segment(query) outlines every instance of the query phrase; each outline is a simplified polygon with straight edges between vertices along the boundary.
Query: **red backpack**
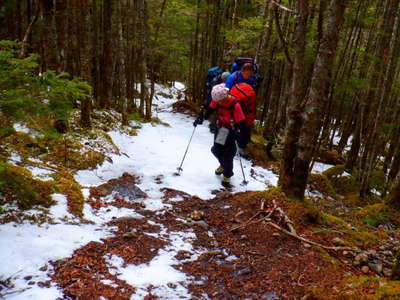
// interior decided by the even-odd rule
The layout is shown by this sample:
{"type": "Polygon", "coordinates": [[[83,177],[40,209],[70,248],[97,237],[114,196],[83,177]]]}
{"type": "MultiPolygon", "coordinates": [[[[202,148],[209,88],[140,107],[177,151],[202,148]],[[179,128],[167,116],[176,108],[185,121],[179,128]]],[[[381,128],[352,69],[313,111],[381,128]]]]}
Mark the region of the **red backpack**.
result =
{"type": "Polygon", "coordinates": [[[255,124],[256,112],[256,93],[251,85],[244,83],[240,83],[233,86],[230,91],[230,94],[234,96],[238,100],[241,105],[243,112],[245,116],[247,125],[251,126],[255,124]]]}

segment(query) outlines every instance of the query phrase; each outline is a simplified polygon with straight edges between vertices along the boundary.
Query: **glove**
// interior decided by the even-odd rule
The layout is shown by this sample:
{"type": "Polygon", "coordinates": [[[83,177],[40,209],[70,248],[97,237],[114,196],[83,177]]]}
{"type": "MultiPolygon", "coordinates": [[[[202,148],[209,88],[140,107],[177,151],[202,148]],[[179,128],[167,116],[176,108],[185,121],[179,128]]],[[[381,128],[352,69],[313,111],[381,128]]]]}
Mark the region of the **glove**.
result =
{"type": "Polygon", "coordinates": [[[196,125],[200,125],[203,124],[203,119],[199,117],[193,122],[193,126],[196,127],[198,126],[196,125]]]}

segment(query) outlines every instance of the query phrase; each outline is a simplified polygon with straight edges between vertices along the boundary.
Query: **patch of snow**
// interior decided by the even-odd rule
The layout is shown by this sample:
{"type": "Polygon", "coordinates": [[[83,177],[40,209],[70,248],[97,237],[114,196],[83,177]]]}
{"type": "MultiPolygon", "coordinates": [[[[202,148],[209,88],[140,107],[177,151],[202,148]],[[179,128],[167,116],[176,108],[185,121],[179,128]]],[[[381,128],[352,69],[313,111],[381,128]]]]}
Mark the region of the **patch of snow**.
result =
{"type": "Polygon", "coordinates": [[[42,137],[43,135],[36,131],[29,128],[24,124],[20,122],[16,122],[18,123],[14,123],[13,126],[15,130],[15,131],[20,132],[27,134],[29,134],[35,137],[42,137]]]}
{"type": "Polygon", "coordinates": [[[332,167],[333,167],[333,165],[317,162],[315,162],[312,170],[312,173],[322,173],[328,169],[332,167]]]}
{"type": "Polygon", "coordinates": [[[339,132],[336,132],[336,133],[333,139],[333,145],[338,145],[340,141],[341,137],[339,132]]]}
{"type": "Polygon", "coordinates": [[[179,202],[184,200],[184,198],[178,195],[178,196],[168,199],[169,202],[179,202]]]}
{"type": "MultiPolygon", "coordinates": [[[[56,222],[56,224],[45,224],[40,226],[26,222],[21,224],[17,224],[12,222],[0,225],[0,260],[0,277],[4,279],[12,277],[12,281],[15,286],[11,292],[16,291],[8,295],[3,299],[23,299],[52,300],[63,297],[62,294],[54,284],[49,288],[43,288],[36,285],[28,285],[28,281],[23,278],[27,276],[32,276],[32,280],[36,283],[50,280],[46,271],[40,271],[39,269],[44,266],[51,260],[56,260],[71,256],[74,250],[83,246],[92,241],[96,241],[101,242],[101,239],[113,235],[110,231],[113,227],[107,227],[101,226],[102,222],[98,222],[98,224],[78,224],[78,220],[67,211],[67,200],[64,194],[53,194],[53,198],[58,203],[50,208],[50,215],[56,222]],[[64,223],[70,220],[77,221],[76,225],[64,223]]],[[[111,215],[118,215],[128,212],[116,209],[106,213],[102,219],[112,219],[111,215]]],[[[89,210],[86,206],[86,213],[89,214],[89,210]]],[[[29,214],[30,210],[25,213],[29,214]]]]}
{"type": "Polygon", "coordinates": [[[11,152],[11,158],[10,156],[11,162],[12,164],[19,163],[23,160],[22,159],[21,156],[17,153],[13,152],[12,154],[11,152]]]}
{"type": "Polygon", "coordinates": [[[225,260],[229,262],[237,260],[239,260],[239,258],[238,257],[234,255],[231,255],[225,258],[225,260]]]}
{"type": "MultiPolygon", "coordinates": [[[[181,263],[175,257],[180,250],[193,252],[193,248],[191,241],[197,237],[193,232],[169,232],[161,225],[162,229],[158,234],[149,233],[148,235],[158,237],[171,243],[164,248],[159,250],[157,256],[152,259],[149,263],[145,264],[135,265],[129,264],[125,266],[122,258],[116,255],[106,256],[105,259],[109,267],[110,273],[117,276],[120,279],[137,288],[136,292],[131,297],[131,299],[143,299],[148,293],[147,289],[153,285],[152,294],[162,299],[190,299],[191,295],[185,285],[190,278],[184,273],[172,267],[181,263]],[[172,283],[174,286],[168,285],[172,283]]],[[[190,260],[198,259],[199,253],[195,253],[190,260]]]]}
{"type": "Polygon", "coordinates": [[[376,189],[375,188],[371,190],[372,193],[378,196],[382,196],[382,193],[376,189]]]}
{"type": "MultiPolygon", "coordinates": [[[[20,300],[29,299],[33,300],[56,299],[60,299],[64,296],[63,295],[60,290],[59,290],[53,285],[49,288],[42,288],[36,285],[32,285],[34,286],[30,286],[28,290],[22,289],[13,293],[8,295],[4,297],[4,299],[15,300],[20,300]]],[[[49,280],[50,278],[46,277],[48,278],[44,278],[44,279],[49,280]]],[[[32,279],[36,280],[39,278],[34,278],[32,279]]]]}
{"type": "MultiPolygon", "coordinates": [[[[213,143],[213,136],[209,131],[207,122],[202,126],[197,127],[185,161],[183,165],[183,171],[180,176],[173,176],[181,161],[193,130],[193,117],[171,112],[171,104],[177,100],[164,97],[159,97],[157,104],[161,111],[158,115],[161,120],[171,125],[170,127],[160,125],[144,124],[138,136],[134,137],[115,131],[108,132],[115,144],[130,157],[116,155],[112,156],[113,163],[106,162],[95,171],[87,170],[79,171],[75,177],[78,182],[85,186],[96,186],[121,175],[125,172],[140,175],[142,183],[138,185],[142,190],[159,192],[161,188],[174,188],[205,199],[213,198],[212,190],[221,189],[220,178],[215,176],[214,171],[218,166],[218,161],[212,154],[210,150],[213,143]],[[154,183],[153,178],[159,175],[165,175],[162,184],[154,183]]],[[[242,160],[246,177],[249,182],[248,186],[241,186],[242,177],[239,161],[235,159],[234,168],[235,175],[232,179],[232,183],[235,187],[232,192],[237,192],[249,190],[265,190],[267,185],[277,185],[278,177],[270,171],[259,167],[253,167],[250,161],[242,160]],[[252,169],[257,175],[254,181],[250,175],[252,169]]],[[[149,198],[157,201],[151,205],[154,209],[163,205],[158,196],[153,195],[149,198]]]]}
{"type": "MultiPolygon", "coordinates": [[[[143,201],[148,209],[158,211],[170,207],[162,202],[164,188],[176,189],[206,199],[214,198],[213,190],[221,189],[220,178],[214,175],[214,170],[219,164],[210,151],[213,141],[213,136],[209,131],[207,122],[202,126],[197,127],[180,176],[173,175],[180,163],[193,129],[193,118],[182,114],[172,112],[171,104],[175,102],[180,89],[185,88],[181,83],[175,83],[173,88],[156,85],[156,91],[175,96],[173,97],[158,95],[155,100],[159,118],[172,126],[144,124],[140,130],[138,136],[132,136],[115,131],[108,132],[115,143],[126,155],[111,155],[113,163],[106,161],[95,170],[79,171],[74,178],[85,188],[82,190],[85,197],[89,197],[89,187],[102,184],[127,172],[141,177],[141,183],[137,185],[150,196],[143,201]],[[161,185],[154,182],[154,178],[159,175],[164,175],[161,185]]],[[[54,284],[49,288],[41,288],[37,285],[29,286],[24,277],[31,276],[35,282],[50,280],[46,272],[38,270],[50,261],[68,257],[77,249],[91,241],[99,241],[103,238],[111,236],[115,227],[105,225],[115,218],[128,216],[136,218],[144,218],[132,209],[115,207],[111,205],[95,210],[86,203],[84,207],[84,218],[95,224],[82,224],[67,211],[67,200],[64,195],[56,194],[52,196],[58,203],[50,209],[50,216],[56,220],[55,224],[33,225],[26,222],[21,224],[9,223],[0,225],[0,245],[8,245],[0,248],[0,270],[1,278],[12,277],[17,293],[8,295],[5,299],[30,299],[51,300],[64,297],[54,284]],[[69,224],[72,219],[76,224],[69,224]]],[[[192,243],[196,236],[190,229],[185,232],[170,232],[162,225],[150,222],[161,227],[161,233],[152,235],[169,243],[147,264],[135,265],[126,265],[119,256],[106,256],[111,272],[137,289],[131,299],[143,299],[148,293],[147,288],[153,284],[152,294],[162,299],[192,298],[186,285],[196,282],[189,276],[173,267],[181,263],[175,257],[180,250],[188,251],[193,254],[189,260],[195,260],[201,253],[201,249],[194,250],[192,243]]],[[[249,183],[246,187],[239,185],[242,181],[239,161],[236,158],[232,182],[235,186],[233,192],[252,190],[263,190],[269,185],[276,185],[278,177],[268,170],[253,166],[249,160],[243,160],[244,170],[249,183]]],[[[48,171],[37,167],[29,169],[37,176],[49,176],[48,171]]],[[[33,133],[24,125],[18,122],[13,128],[28,133],[33,133]]],[[[181,197],[176,197],[174,201],[182,201],[181,197]]],[[[16,161],[21,158],[14,156],[16,161]]],[[[107,203],[108,199],[102,199],[107,203]]]]}
{"type": "Polygon", "coordinates": [[[179,90],[184,90],[186,87],[183,83],[175,81],[174,83],[174,87],[179,90]]]}
{"type": "Polygon", "coordinates": [[[31,171],[33,178],[39,179],[45,181],[53,180],[53,179],[50,175],[54,173],[54,171],[53,171],[35,166],[29,166],[26,168],[30,171],[31,171]]]}
{"type": "Polygon", "coordinates": [[[305,194],[311,197],[322,199],[324,199],[324,195],[321,192],[317,191],[311,191],[307,189],[306,188],[305,194]]]}
{"type": "Polygon", "coordinates": [[[104,279],[100,281],[103,282],[101,283],[108,285],[112,287],[118,287],[118,285],[114,282],[112,280],[104,279]]]}
{"type": "Polygon", "coordinates": [[[133,209],[123,208],[119,208],[112,206],[103,207],[97,210],[92,210],[89,204],[85,204],[83,209],[85,219],[96,223],[97,224],[105,224],[111,221],[116,218],[127,217],[127,216],[139,219],[143,218],[143,216],[137,213],[133,209]]]}
{"type": "Polygon", "coordinates": [[[67,211],[67,198],[65,195],[61,194],[53,194],[52,197],[57,203],[50,208],[50,213],[52,217],[56,219],[67,218],[74,218],[74,216],[67,211]]]}
{"type": "Polygon", "coordinates": [[[19,122],[18,123],[14,123],[13,126],[15,130],[15,131],[20,132],[22,132],[28,134],[32,131],[24,124],[19,122]]]}
{"type": "MultiPolygon", "coordinates": [[[[67,257],[71,255],[75,249],[81,247],[91,241],[98,241],[102,238],[109,235],[107,230],[100,228],[96,225],[89,225],[49,224],[41,226],[33,225],[25,223],[21,224],[9,223],[0,225],[0,243],[2,246],[0,249],[0,273],[3,278],[13,277],[14,290],[22,290],[30,288],[24,292],[10,295],[5,297],[5,299],[35,299],[39,300],[50,299],[55,299],[61,296],[59,291],[54,287],[49,289],[36,286],[29,286],[24,277],[29,276],[33,276],[34,282],[50,280],[47,274],[39,269],[51,260],[55,260],[67,257]]],[[[62,214],[57,208],[54,213],[58,216],[62,214]]]]}

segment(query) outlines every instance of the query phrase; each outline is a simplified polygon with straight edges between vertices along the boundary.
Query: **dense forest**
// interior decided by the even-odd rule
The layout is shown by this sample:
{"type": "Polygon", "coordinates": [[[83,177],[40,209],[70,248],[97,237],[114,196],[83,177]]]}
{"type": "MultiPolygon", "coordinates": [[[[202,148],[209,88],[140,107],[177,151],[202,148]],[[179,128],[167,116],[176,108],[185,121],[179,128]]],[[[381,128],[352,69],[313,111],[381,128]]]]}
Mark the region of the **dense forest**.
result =
{"type": "Polygon", "coordinates": [[[399,139],[399,84],[400,28],[398,16],[399,1],[290,1],[280,4],[274,1],[114,1],[3,1],[1,39],[19,41],[18,59],[25,58],[31,53],[39,54],[37,73],[53,70],[86,81],[92,88],[91,98],[81,102],[82,126],[90,126],[90,112],[93,107],[106,108],[113,107],[126,114],[137,112],[150,119],[155,82],[185,81],[188,87],[186,98],[190,101],[199,104],[203,102],[205,76],[210,66],[219,65],[227,69],[237,55],[255,57],[264,78],[258,101],[259,124],[267,138],[280,140],[284,148],[281,182],[283,189],[288,193],[299,198],[303,197],[309,166],[320,151],[336,151],[347,169],[356,173],[361,198],[366,199],[371,193],[371,178],[380,177],[379,193],[384,196],[391,190],[393,202],[398,199],[400,162],[399,139]],[[134,86],[139,84],[149,87],[137,94],[134,86]],[[340,136],[339,144],[333,145],[334,136],[340,136]]]}
{"type": "MultiPolygon", "coordinates": [[[[257,121],[249,151],[253,163],[272,169],[279,179],[278,188],[295,208],[299,204],[311,219],[319,220],[324,208],[313,204],[308,192],[313,188],[353,209],[364,209],[361,223],[377,228],[388,223],[398,229],[400,201],[400,0],[70,0],[0,0],[0,206],[16,201],[20,209],[29,209],[38,203],[47,207],[52,204],[49,185],[29,179],[30,187],[20,188],[27,178],[18,174],[10,149],[16,150],[22,145],[31,145],[22,152],[28,161],[48,150],[46,161],[62,165],[58,171],[55,186],[77,202],[69,203],[69,209],[82,218],[84,198],[74,178],[75,172],[107,161],[105,150],[91,150],[83,155],[74,143],[74,133],[83,136],[99,128],[111,129],[117,123],[136,134],[140,127],[132,129],[132,122],[164,124],[157,111],[161,86],[173,87],[176,82],[182,82],[185,87],[177,93],[178,106],[188,108],[193,116],[197,115],[206,98],[205,83],[208,69],[216,65],[227,71],[238,56],[255,58],[262,79],[257,96],[257,121]],[[35,141],[19,135],[15,124],[27,124],[41,135],[35,141]],[[322,163],[333,167],[320,174],[315,174],[312,169],[322,163]],[[369,215],[365,212],[366,207],[376,211],[369,215]],[[107,119],[101,112],[109,113],[107,119]]],[[[11,218],[0,218],[4,223],[11,218]]],[[[0,273],[0,298],[2,277],[0,273]]]]}

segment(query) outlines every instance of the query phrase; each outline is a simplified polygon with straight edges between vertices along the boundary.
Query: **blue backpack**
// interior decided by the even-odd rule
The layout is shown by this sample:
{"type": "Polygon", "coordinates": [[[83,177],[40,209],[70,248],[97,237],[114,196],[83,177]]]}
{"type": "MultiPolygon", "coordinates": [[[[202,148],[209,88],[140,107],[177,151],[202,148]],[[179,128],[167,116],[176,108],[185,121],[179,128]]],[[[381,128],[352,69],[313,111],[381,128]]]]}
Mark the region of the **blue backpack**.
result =
{"type": "Polygon", "coordinates": [[[206,91],[206,96],[207,106],[211,101],[211,91],[214,86],[220,83],[221,83],[221,76],[223,72],[221,68],[217,66],[210,68],[207,73],[206,81],[205,85],[206,91]]]}
{"type": "Polygon", "coordinates": [[[235,61],[231,66],[231,73],[233,73],[237,71],[240,71],[244,64],[248,63],[253,64],[254,69],[254,73],[257,74],[259,71],[259,69],[253,58],[241,57],[239,57],[235,59],[235,61]]]}
{"type": "Polygon", "coordinates": [[[217,66],[215,67],[213,67],[208,70],[206,80],[206,84],[207,88],[209,85],[211,88],[215,85],[219,83],[217,82],[220,81],[220,78],[223,72],[221,68],[217,66]]]}

